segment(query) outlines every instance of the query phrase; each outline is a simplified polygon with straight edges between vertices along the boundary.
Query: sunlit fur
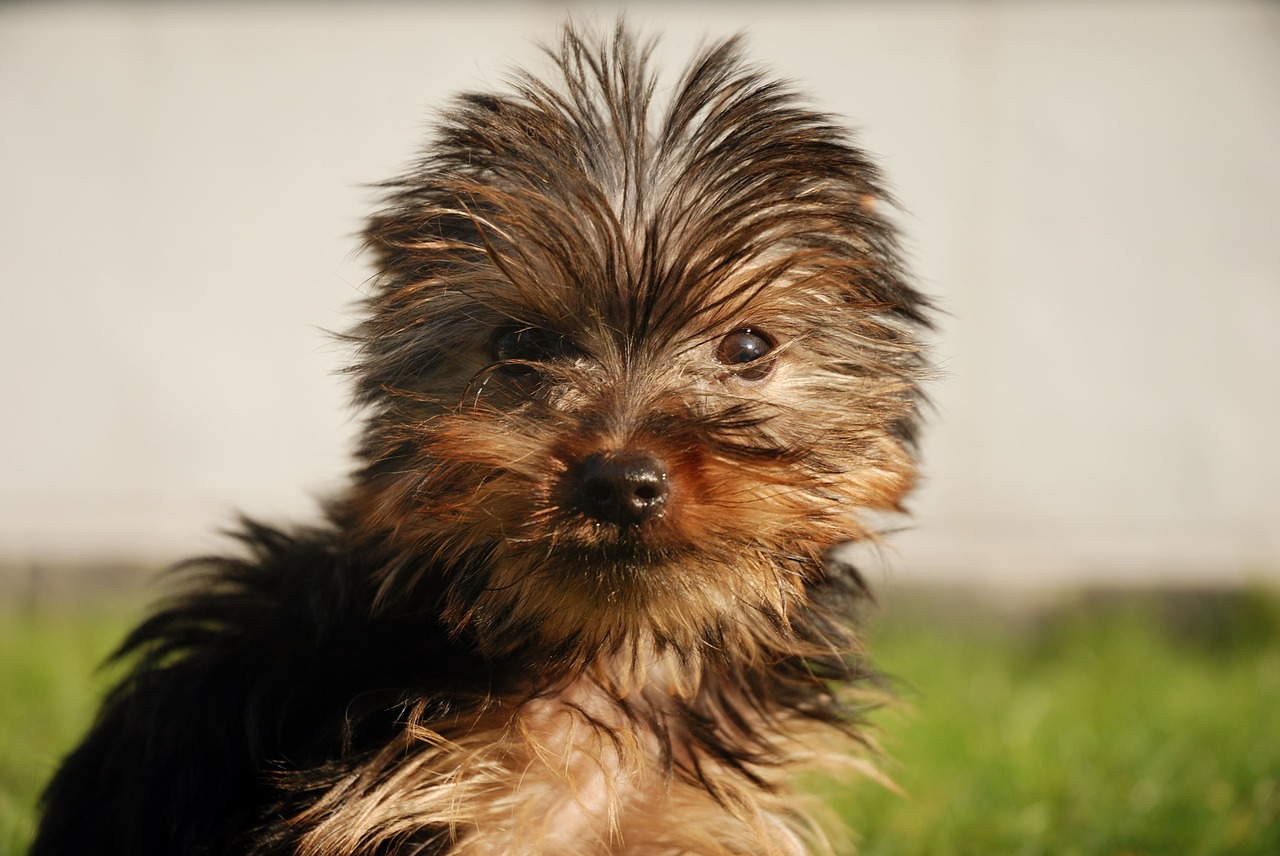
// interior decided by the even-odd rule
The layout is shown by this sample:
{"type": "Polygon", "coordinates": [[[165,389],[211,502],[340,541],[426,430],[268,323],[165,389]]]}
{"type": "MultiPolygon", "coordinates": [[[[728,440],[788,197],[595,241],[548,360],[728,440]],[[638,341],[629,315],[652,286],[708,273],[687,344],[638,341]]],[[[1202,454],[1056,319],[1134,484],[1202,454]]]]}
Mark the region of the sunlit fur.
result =
{"type": "Polygon", "coordinates": [[[871,684],[851,625],[864,585],[855,570],[828,557],[839,542],[874,538],[872,516],[898,510],[911,485],[927,303],[905,280],[877,172],[844,131],[741,58],[736,39],[705,49],[662,99],[643,46],[622,27],[599,44],[566,28],[549,80],[519,75],[508,92],[460,97],[420,162],[386,188],[385,207],[365,233],[377,269],[363,321],[351,334],[359,355],[353,372],[367,421],[354,482],[318,527],[287,532],[245,522],[245,556],[191,562],[189,592],[144,623],[121,648],[139,663],[51,784],[34,853],[467,854],[802,854],[828,846],[789,784],[800,767],[817,762],[864,766],[858,710],[871,684]],[[625,450],[662,462],[666,504],[640,523],[623,525],[584,514],[579,495],[586,460],[625,450]],[[756,331],[774,350],[748,367],[720,362],[718,344],[740,330],[756,331]],[[533,331],[552,347],[512,359],[493,344],[508,330],[533,331]]]}

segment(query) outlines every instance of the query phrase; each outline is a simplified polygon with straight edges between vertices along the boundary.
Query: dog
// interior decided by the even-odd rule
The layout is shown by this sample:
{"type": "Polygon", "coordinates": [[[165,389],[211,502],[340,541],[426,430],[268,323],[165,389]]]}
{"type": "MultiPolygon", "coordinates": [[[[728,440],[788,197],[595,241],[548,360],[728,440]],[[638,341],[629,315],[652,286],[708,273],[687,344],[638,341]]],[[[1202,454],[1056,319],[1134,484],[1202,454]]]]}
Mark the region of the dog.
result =
{"type": "Polygon", "coordinates": [[[790,783],[809,764],[867,763],[874,753],[862,710],[879,686],[857,640],[856,611],[869,593],[858,571],[831,554],[842,541],[875,541],[884,512],[898,512],[913,483],[932,304],[909,282],[879,172],[846,131],[747,60],[736,37],[701,50],[660,105],[649,43],[624,24],[600,38],[566,26],[545,79],[519,73],[507,91],[460,96],[419,163],[383,187],[384,205],[364,234],[377,270],[353,343],[356,398],[366,417],[353,480],[314,527],[283,529],[243,520],[236,552],[183,565],[184,592],[151,614],[119,648],[133,666],[47,788],[32,854],[457,854],[630,854],[800,854],[828,850],[829,838],[790,783]]]}

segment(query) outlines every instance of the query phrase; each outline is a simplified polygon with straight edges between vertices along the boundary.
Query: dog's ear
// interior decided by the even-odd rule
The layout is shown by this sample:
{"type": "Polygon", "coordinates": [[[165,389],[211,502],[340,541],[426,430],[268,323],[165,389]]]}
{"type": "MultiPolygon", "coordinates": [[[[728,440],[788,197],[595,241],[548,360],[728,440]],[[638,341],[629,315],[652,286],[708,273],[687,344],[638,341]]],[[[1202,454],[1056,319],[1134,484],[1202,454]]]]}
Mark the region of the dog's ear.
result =
{"type": "Polygon", "coordinates": [[[383,284],[421,281],[431,276],[441,261],[444,229],[439,216],[431,216],[429,208],[403,203],[389,208],[369,219],[364,235],[364,245],[383,284]]]}
{"type": "Polygon", "coordinates": [[[477,261],[486,254],[475,220],[455,206],[443,206],[428,199],[414,200],[393,200],[392,206],[369,219],[364,234],[364,249],[371,257],[375,270],[384,285],[402,283],[420,283],[439,276],[448,268],[477,261]]]}
{"type": "Polygon", "coordinates": [[[370,217],[363,234],[363,246],[376,272],[381,275],[392,275],[403,269],[405,253],[401,218],[387,214],[370,217]]]}

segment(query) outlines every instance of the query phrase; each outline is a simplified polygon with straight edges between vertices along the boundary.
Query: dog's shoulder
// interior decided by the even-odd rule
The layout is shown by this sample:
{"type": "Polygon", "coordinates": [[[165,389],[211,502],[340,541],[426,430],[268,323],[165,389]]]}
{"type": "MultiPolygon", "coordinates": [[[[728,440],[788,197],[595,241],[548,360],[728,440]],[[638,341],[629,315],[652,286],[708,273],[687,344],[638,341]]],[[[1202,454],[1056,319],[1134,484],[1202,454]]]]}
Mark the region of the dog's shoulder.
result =
{"type": "Polygon", "coordinates": [[[276,800],[274,781],[384,743],[407,708],[420,702],[456,672],[479,673],[474,659],[429,617],[379,609],[369,581],[379,557],[348,543],[337,526],[282,530],[246,520],[236,535],[243,547],[231,555],[200,558],[173,570],[181,593],[161,605],[128,636],[113,657],[129,665],[127,675],[111,690],[86,741],[69,756],[45,792],[43,820],[32,852],[35,856],[68,853],[220,853],[261,822],[262,809],[276,800]],[[163,810],[168,821],[143,814],[163,810]]]}

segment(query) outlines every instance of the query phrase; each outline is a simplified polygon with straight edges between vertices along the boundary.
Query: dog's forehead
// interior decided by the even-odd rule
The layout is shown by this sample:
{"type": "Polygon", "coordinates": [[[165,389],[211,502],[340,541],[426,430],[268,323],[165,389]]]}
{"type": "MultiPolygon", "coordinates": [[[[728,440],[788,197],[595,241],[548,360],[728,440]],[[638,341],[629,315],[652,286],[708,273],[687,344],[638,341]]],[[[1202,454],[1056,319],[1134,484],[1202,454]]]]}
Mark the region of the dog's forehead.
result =
{"type": "MultiPolygon", "coordinates": [[[[505,172],[502,164],[468,179],[465,192],[491,286],[486,297],[504,303],[503,312],[553,324],[563,318],[596,319],[615,332],[646,331],[663,316],[714,323],[723,318],[811,301],[816,294],[834,295],[840,282],[873,265],[874,222],[863,221],[865,192],[848,174],[840,176],[782,158],[762,142],[757,152],[748,133],[730,149],[699,157],[683,150],[644,155],[641,149],[623,146],[584,157],[570,141],[554,155],[543,155],[542,170],[535,176],[505,172]],[[741,173],[745,161],[750,161],[749,176],[741,173]]],[[[584,147],[599,146],[598,139],[577,140],[584,147]]]]}
{"type": "Polygon", "coordinates": [[[875,168],[842,128],[806,106],[788,87],[745,63],[732,39],[697,56],[676,85],[659,90],[643,53],[627,46],[597,49],[574,40],[547,80],[523,75],[508,92],[463,95],[447,115],[426,158],[391,187],[390,209],[372,220],[367,236],[382,267],[380,311],[399,316],[407,303],[396,295],[411,291],[433,305],[417,309],[440,318],[459,302],[437,300],[443,291],[480,305],[477,320],[543,327],[569,334],[606,336],[633,342],[675,340],[776,314],[806,313],[813,326],[830,312],[882,310],[921,322],[920,298],[903,283],[892,227],[871,201],[884,197],[875,168]],[[653,93],[671,92],[660,105],[653,93]]]}

